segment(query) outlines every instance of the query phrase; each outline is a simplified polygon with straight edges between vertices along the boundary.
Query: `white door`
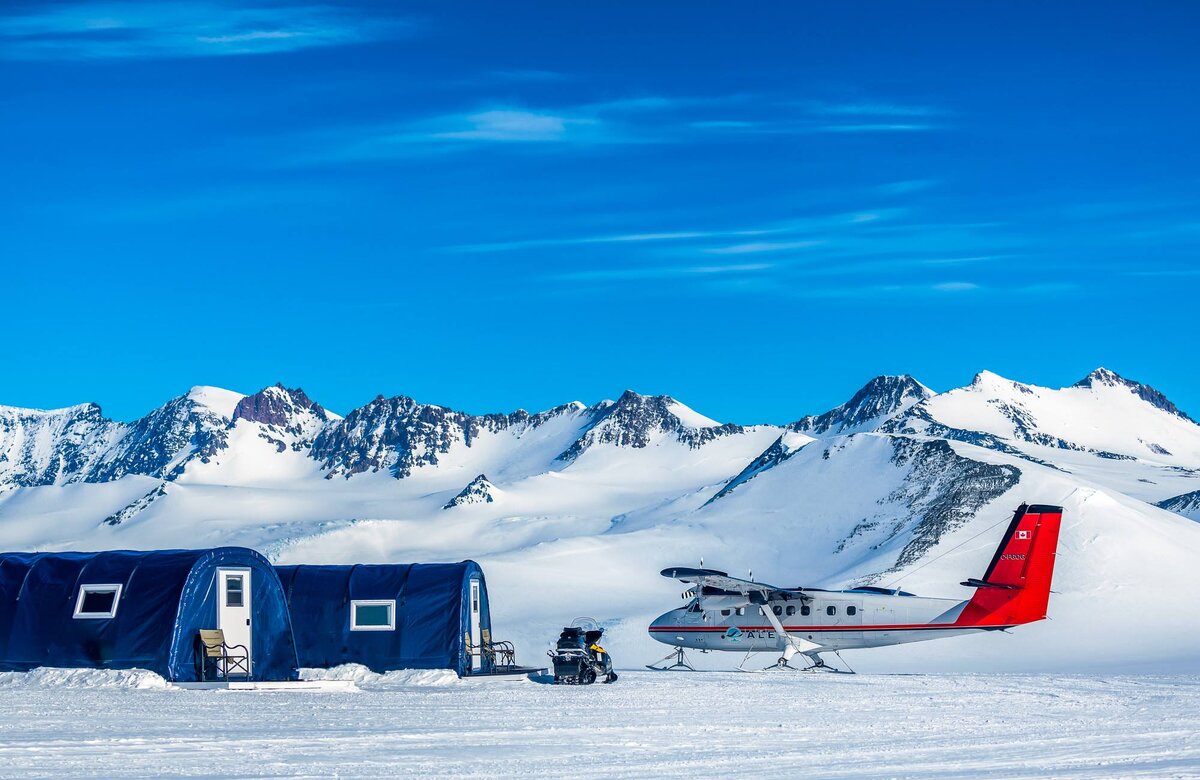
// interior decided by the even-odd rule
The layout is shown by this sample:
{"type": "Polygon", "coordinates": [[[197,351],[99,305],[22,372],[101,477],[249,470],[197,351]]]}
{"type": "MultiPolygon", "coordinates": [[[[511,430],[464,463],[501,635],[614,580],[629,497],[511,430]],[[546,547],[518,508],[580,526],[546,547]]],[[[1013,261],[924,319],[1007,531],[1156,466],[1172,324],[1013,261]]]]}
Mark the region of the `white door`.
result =
{"type": "Polygon", "coordinates": [[[470,626],[472,653],[472,670],[480,670],[482,663],[481,605],[481,597],[480,584],[478,580],[470,580],[470,626]]]}
{"type": "Polygon", "coordinates": [[[246,648],[246,654],[251,662],[249,666],[252,671],[251,582],[251,571],[247,569],[218,569],[219,592],[218,625],[224,635],[225,643],[230,646],[242,646],[246,648]]]}

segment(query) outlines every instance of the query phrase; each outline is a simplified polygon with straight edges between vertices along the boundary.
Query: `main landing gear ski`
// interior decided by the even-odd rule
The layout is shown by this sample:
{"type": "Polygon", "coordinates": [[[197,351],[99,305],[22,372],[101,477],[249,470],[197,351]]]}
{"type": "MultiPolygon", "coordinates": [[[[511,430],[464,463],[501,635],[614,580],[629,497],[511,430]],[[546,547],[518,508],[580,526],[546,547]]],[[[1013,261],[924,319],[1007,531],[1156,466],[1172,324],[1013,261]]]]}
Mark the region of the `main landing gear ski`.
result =
{"type": "Polygon", "coordinates": [[[676,646],[674,651],[655,663],[647,665],[645,668],[656,671],[673,671],[677,670],[696,671],[687,660],[682,647],[676,646]],[[668,661],[673,661],[669,665],[665,666],[660,665],[668,661]]]}

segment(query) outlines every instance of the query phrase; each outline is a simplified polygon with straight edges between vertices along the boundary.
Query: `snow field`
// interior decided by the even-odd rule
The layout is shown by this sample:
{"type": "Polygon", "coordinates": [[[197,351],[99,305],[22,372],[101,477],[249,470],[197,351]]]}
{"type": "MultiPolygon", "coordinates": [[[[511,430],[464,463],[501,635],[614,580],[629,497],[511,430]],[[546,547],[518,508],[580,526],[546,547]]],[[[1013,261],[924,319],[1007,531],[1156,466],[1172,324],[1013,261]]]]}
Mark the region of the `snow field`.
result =
{"type": "Polygon", "coordinates": [[[1200,677],[1148,677],[1017,675],[910,676],[624,672],[617,684],[576,688],[521,682],[485,684],[415,676],[364,678],[358,693],[261,693],[138,688],[136,680],[115,678],[106,685],[93,672],[77,677],[43,669],[19,683],[6,674],[0,684],[0,774],[5,777],[294,776],[344,776],[729,777],[913,778],[1200,777],[1200,677]]]}

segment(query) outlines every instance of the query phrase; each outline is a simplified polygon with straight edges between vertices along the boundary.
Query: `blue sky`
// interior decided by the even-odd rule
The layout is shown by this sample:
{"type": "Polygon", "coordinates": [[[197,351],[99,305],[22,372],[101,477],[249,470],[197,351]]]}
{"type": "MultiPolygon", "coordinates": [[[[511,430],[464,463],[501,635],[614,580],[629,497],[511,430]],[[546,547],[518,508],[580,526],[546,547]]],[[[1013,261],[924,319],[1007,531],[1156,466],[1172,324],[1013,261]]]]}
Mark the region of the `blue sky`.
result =
{"type": "Polygon", "coordinates": [[[875,373],[910,373],[938,390],[964,384],[980,369],[1051,386],[1069,384],[1100,364],[1154,385],[1199,415],[1196,357],[1200,230],[1200,102],[1200,7],[1190,3],[603,3],[422,3],[310,4],[302,2],[38,3],[9,0],[0,11],[0,281],[7,335],[0,374],[0,404],[46,407],[96,400],[115,418],[131,419],[197,383],[248,391],[282,380],[343,413],[382,392],[483,412],[617,396],[624,388],[673,395],[712,417],[739,422],[783,422],[838,404],[875,373]]]}

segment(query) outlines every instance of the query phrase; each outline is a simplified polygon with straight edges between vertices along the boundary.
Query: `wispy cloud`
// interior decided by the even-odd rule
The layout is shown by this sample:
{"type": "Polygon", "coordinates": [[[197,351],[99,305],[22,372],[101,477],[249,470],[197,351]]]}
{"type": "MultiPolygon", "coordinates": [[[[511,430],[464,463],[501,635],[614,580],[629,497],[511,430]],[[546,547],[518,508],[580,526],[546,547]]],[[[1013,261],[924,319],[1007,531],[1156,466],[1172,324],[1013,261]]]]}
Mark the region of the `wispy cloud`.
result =
{"type": "Polygon", "coordinates": [[[819,115],[859,117],[863,116],[882,117],[931,117],[948,115],[950,112],[943,108],[931,106],[904,104],[882,101],[853,101],[840,103],[820,102],[810,102],[804,104],[810,113],[819,115]]]}
{"type": "Polygon", "coordinates": [[[769,135],[773,136],[834,134],[909,133],[945,129],[931,122],[902,122],[848,113],[833,115],[811,111],[775,97],[741,93],[717,95],[641,95],[562,105],[526,106],[507,101],[484,105],[468,110],[373,127],[347,129],[355,138],[330,155],[333,159],[405,157],[419,149],[445,151],[516,142],[548,148],[561,145],[590,146],[626,144],[691,143],[716,140],[733,142],[744,136],[769,135]],[[719,109],[723,115],[712,117],[712,109],[719,109]],[[849,116],[863,121],[845,121],[849,116]]]}
{"type": "Polygon", "coordinates": [[[932,288],[941,292],[968,292],[980,289],[980,285],[971,282],[953,281],[948,282],[935,283],[932,288]]]}
{"type": "Polygon", "coordinates": [[[0,58],[25,60],[175,58],[280,53],[308,48],[350,44],[398,35],[407,25],[395,17],[362,15],[335,5],[251,5],[213,0],[191,0],[183,2],[142,3],[72,2],[29,13],[0,15],[0,58]]]}
{"type": "Polygon", "coordinates": [[[902,132],[920,132],[938,129],[937,125],[922,123],[863,123],[861,124],[826,124],[813,127],[816,132],[837,133],[879,133],[902,132]]]}
{"type": "Polygon", "coordinates": [[[512,251],[535,248],[578,245],[694,241],[692,240],[762,235],[784,229],[780,228],[771,229],[763,228],[719,231],[701,230],[601,235],[594,235],[579,237],[565,237],[539,238],[476,244],[460,245],[446,247],[444,251],[459,253],[479,253],[512,251]]]}
{"type": "Polygon", "coordinates": [[[697,266],[668,266],[598,269],[576,271],[550,275],[549,279],[563,281],[629,281],[655,278],[660,279],[688,277],[709,277],[736,274],[749,274],[769,270],[773,266],[763,263],[697,266]]]}
{"type": "Polygon", "coordinates": [[[933,179],[913,179],[884,183],[886,184],[879,185],[878,190],[883,193],[897,195],[909,194],[928,190],[938,186],[939,182],[933,179]]]}
{"type": "Polygon", "coordinates": [[[745,254],[769,252],[778,252],[809,248],[820,244],[820,241],[811,240],[803,241],[761,242],[745,243],[722,247],[709,248],[703,251],[713,254],[745,254]]]}
{"type": "Polygon", "coordinates": [[[445,123],[451,125],[459,125],[461,129],[451,129],[431,132],[425,138],[470,141],[529,142],[555,142],[569,140],[578,129],[586,136],[586,131],[595,129],[598,124],[597,120],[592,119],[516,110],[491,110],[459,117],[447,117],[445,123]]]}
{"type": "Polygon", "coordinates": [[[1126,276],[1157,278],[1188,278],[1200,276],[1200,268],[1179,268],[1177,269],[1161,269],[1139,270],[1125,272],[1126,276]]]}

